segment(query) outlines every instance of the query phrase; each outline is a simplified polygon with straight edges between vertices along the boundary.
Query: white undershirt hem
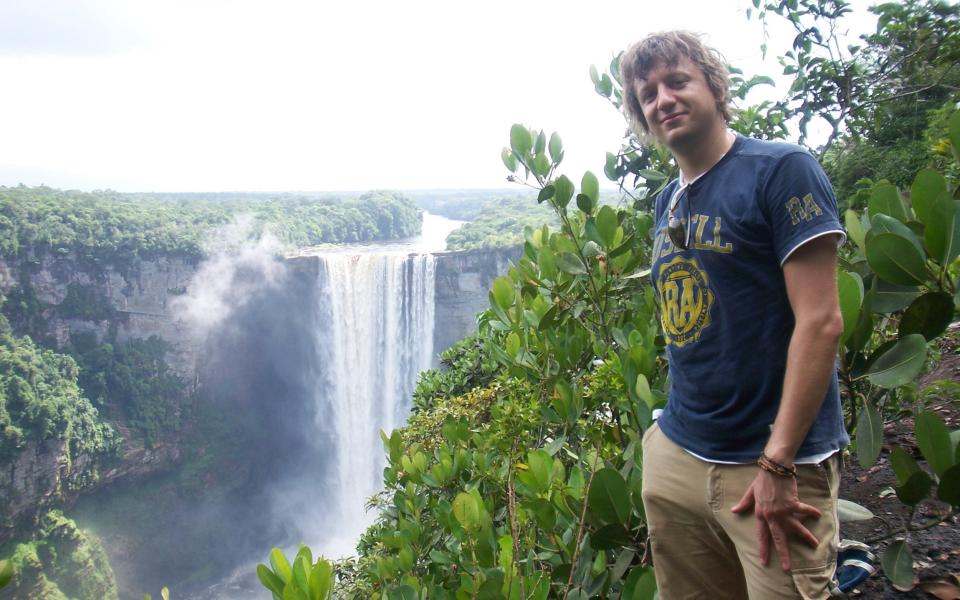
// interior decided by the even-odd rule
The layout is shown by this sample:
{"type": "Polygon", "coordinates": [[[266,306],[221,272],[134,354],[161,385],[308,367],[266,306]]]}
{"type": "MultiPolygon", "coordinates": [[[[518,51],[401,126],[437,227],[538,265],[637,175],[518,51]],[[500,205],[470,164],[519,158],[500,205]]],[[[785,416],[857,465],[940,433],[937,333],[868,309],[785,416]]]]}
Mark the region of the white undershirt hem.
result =
{"type": "MultiPolygon", "coordinates": [[[[826,452],[794,458],[793,464],[818,464],[836,454],[840,450],[832,450],[826,452]]],[[[687,453],[705,462],[716,464],[741,465],[744,464],[754,464],[754,461],[747,461],[743,462],[733,461],[727,461],[707,458],[681,447],[687,453]]],[[[653,421],[657,421],[664,409],[655,409],[652,414],[653,421]]]]}

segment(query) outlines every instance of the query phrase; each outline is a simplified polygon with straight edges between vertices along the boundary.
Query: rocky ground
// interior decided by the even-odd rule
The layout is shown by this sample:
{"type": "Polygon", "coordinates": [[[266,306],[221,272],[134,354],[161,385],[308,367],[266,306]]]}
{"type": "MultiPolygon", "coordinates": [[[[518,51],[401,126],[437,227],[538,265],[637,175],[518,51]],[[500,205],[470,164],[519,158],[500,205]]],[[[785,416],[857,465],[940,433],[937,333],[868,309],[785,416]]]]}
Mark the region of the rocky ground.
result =
{"type": "MultiPolygon", "coordinates": [[[[916,576],[915,587],[906,591],[896,590],[885,576],[879,564],[882,554],[890,540],[874,541],[871,546],[878,559],[878,572],[859,587],[851,597],[870,599],[922,599],[960,600],[960,518],[954,516],[946,521],[923,531],[909,533],[907,540],[912,549],[916,576]]],[[[913,434],[914,425],[912,417],[906,416],[886,424],[883,450],[879,462],[865,472],[852,456],[846,461],[840,496],[869,508],[876,516],[873,520],[847,524],[842,527],[841,537],[871,542],[904,525],[910,514],[909,508],[898,500],[893,491],[896,481],[889,460],[889,452],[895,445],[904,448],[920,459],[913,434]]],[[[960,331],[954,330],[941,345],[941,360],[934,370],[921,379],[920,388],[943,380],[960,383],[960,331]]],[[[943,395],[928,406],[944,418],[950,430],[960,429],[960,406],[955,393],[943,395]]],[[[921,503],[914,518],[914,524],[931,522],[949,513],[949,506],[931,501],[921,503]]]]}

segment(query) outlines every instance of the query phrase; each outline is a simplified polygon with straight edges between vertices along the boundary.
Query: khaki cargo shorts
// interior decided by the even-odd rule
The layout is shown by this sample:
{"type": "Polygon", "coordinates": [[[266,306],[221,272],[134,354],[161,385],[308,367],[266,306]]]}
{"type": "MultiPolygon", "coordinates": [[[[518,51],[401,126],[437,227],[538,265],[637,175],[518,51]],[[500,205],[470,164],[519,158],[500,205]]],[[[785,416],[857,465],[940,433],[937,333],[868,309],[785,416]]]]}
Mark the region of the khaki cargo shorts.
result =
{"type": "Polygon", "coordinates": [[[835,570],[839,533],[836,502],[839,485],[839,454],[817,465],[798,465],[798,488],[800,500],[818,508],[823,514],[819,519],[805,519],[804,524],[821,542],[815,550],[793,538],[790,542],[792,572],[784,572],[772,543],[769,563],[765,567],[759,560],[756,519],[753,513],[735,515],[730,510],[739,500],[758,472],[757,465],[731,465],[710,463],[697,458],[677,446],[653,424],[643,436],[643,498],[650,534],[655,575],[662,600],[770,600],[791,599],[818,600],[830,598],[830,583],[835,570]]]}

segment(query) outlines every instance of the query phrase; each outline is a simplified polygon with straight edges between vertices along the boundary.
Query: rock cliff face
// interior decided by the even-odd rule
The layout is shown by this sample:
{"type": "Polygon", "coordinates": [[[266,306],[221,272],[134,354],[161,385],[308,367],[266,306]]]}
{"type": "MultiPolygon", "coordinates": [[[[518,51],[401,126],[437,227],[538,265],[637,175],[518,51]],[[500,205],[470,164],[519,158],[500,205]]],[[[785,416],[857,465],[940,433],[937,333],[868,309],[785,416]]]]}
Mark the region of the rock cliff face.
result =
{"type": "Polygon", "coordinates": [[[476,314],[489,308],[488,294],[494,279],[506,273],[510,264],[519,260],[521,251],[520,247],[500,250],[483,250],[437,253],[436,276],[434,347],[438,354],[464,337],[475,332],[477,328],[476,314]]]}
{"type": "Polygon", "coordinates": [[[169,310],[172,300],[185,291],[197,268],[197,261],[178,257],[161,257],[151,261],[142,261],[136,267],[122,271],[114,267],[85,264],[72,255],[55,256],[49,254],[11,262],[0,257],[0,292],[7,295],[24,280],[28,281],[38,302],[44,306],[48,332],[61,347],[68,342],[71,334],[93,332],[101,341],[112,328],[120,341],[157,335],[172,344],[173,349],[166,358],[173,369],[187,381],[195,381],[197,346],[183,326],[174,321],[169,310]],[[85,290],[90,298],[100,303],[94,315],[78,315],[54,309],[63,306],[72,290],[85,290]]]}
{"type": "MultiPolygon", "coordinates": [[[[170,300],[185,289],[196,269],[194,262],[170,257],[142,263],[135,269],[122,272],[116,268],[85,264],[68,255],[47,255],[12,261],[0,258],[0,292],[6,295],[29,286],[32,308],[42,319],[45,335],[61,347],[68,343],[72,334],[92,333],[100,340],[113,333],[119,341],[156,335],[168,341],[172,347],[166,358],[178,375],[189,382],[195,382],[197,346],[170,315],[170,300]]],[[[170,467],[179,459],[180,452],[176,435],[162,436],[149,449],[118,426],[123,440],[119,460],[111,460],[109,465],[96,465],[89,455],[70,456],[63,440],[29,441],[13,460],[0,465],[0,543],[14,532],[10,527],[21,520],[35,518],[71,492],[87,487],[94,481],[101,483],[148,474],[170,467]]]]}

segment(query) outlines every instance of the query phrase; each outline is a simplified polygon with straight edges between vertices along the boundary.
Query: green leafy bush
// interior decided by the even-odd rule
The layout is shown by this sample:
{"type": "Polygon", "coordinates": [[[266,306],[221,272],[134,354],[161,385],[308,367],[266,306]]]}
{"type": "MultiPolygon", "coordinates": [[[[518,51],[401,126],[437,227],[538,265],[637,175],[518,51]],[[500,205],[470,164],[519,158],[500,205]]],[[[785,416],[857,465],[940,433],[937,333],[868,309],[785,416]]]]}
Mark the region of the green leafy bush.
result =
{"type": "Polygon", "coordinates": [[[98,344],[92,334],[73,336],[72,345],[80,367],[78,382],[87,397],[100,407],[115,414],[133,430],[139,432],[149,447],[164,433],[178,430],[190,398],[188,386],[168,365],[165,358],[171,347],[167,342],[156,336],[145,339],[132,339],[128,341],[98,344]]]}

